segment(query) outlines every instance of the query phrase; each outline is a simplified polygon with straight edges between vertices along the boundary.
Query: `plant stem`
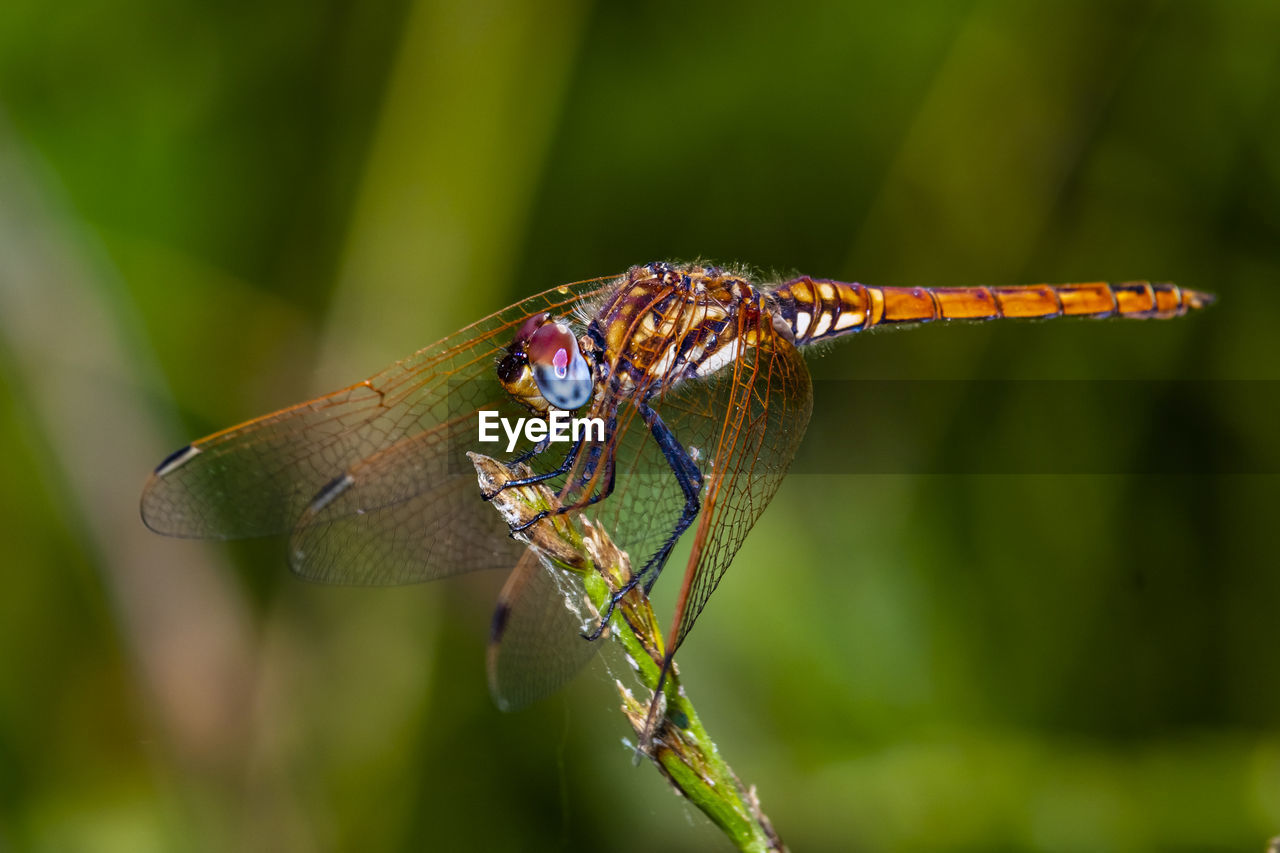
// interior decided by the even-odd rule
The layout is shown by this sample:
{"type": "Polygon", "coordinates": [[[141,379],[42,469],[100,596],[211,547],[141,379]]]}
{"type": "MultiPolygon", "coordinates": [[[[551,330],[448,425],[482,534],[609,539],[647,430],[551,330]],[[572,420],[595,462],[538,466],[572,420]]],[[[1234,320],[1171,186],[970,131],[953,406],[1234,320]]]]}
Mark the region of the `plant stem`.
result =
{"type": "MultiPolygon", "coordinates": [[[[622,701],[622,709],[637,736],[637,754],[650,758],[672,787],[707,815],[741,851],[781,851],[784,845],[761,808],[753,787],[745,787],[720,755],[683,688],[674,664],[663,685],[663,698],[641,701],[620,681],[615,682],[622,701]]],[[[581,579],[595,612],[603,613],[615,591],[623,588],[631,576],[629,555],[615,546],[603,528],[581,515],[555,513],[560,505],[554,492],[541,484],[503,488],[508,481],[529,475],[524,465],[512,468],[480,454],[468,453],[478,473],[480,487],[512,528],[522,526],[542,512],[551,513],[517,534],[548,563],[570,571],[581,579]]],[[[615,608],[606,632],[610,639],[621,644],[643,685],[651,692],[657,688],[664,652],[664,637],[641,584],[632,588],[615,608]]]]}

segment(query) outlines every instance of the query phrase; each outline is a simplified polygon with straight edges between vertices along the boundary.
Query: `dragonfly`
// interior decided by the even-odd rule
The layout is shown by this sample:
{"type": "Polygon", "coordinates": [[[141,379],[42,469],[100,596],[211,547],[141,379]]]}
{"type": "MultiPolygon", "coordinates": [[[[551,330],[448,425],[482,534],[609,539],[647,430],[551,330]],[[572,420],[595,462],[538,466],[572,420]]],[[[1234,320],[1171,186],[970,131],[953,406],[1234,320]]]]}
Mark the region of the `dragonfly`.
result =
{"type": "Polygon", "coordinates": [[[515,568],[499,599],[490,636],[490,688],[500,708],[517,708],[555,691],[589,660],[614,605],[634,586],[650,591],[683,536],[692,536],[666,644],[664,673],[782,480],[803,437],[812,409],[812,386],[802,353],[814,345],[884,327],[1021,318],[1173,318],[1212,304],[1214,296],[1168,283],[1133,282],[951,287],[879,287],[803,276],[763,285],[740,271],[698,264],[650,263],[617,275],[555,287],[480,320],[356,384],[210,435],[171,454],[153,471],[141,498],[142,519],[156,533],[182,537],[222,539],[288,534],[288,564],[302,578],[326,583],[377,585],[419,582],[487,568],[515,568]],[[502,488],[543,482],[557,489],[557,513],[589,514],[640,567],[604,609],[594,629],[582,632],[542,565],[486,501],[465,454],[477,446],[481,413],[548,423],[560,413],[584,414],[603,423],[603,435],[557,443],[533,433],[512,446],[507,464],[523,472],[502,488]]]}

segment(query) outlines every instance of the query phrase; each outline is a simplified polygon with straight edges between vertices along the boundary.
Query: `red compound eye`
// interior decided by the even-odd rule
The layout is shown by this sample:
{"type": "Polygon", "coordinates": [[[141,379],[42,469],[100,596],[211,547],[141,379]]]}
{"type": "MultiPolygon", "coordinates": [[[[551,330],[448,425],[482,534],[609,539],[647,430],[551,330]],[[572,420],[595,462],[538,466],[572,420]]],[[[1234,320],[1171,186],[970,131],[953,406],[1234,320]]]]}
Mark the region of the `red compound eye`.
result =
{"type": "Polygon", "coordinates": [[[571,359],[578,354],[576,341],[568,327],[558,323],[547,323],[536,330],[529,340],[527,351],[530,362],[534,365],[553,368],[555,377],[561,379],[565,378],[571,359]]]}
{"type": "Polygon", "coordinates": [[[514,339],[513,343],[519,343],[527,341],[542,327],[546,324],[550,317],[550,313],[544,312],[530,317],[523,323],[514,339]]]}
{"type": "Polygon", "coordinates": [[[561,323],[547,322],[531,334],[527,347],[528,360],[533,369],[534,378],[540,392],[551,405],[564,410],[573,410],[585,404],[590,398],[592,390],[591,370],[578,348],[577,342],[568,326],[561,323]]]}

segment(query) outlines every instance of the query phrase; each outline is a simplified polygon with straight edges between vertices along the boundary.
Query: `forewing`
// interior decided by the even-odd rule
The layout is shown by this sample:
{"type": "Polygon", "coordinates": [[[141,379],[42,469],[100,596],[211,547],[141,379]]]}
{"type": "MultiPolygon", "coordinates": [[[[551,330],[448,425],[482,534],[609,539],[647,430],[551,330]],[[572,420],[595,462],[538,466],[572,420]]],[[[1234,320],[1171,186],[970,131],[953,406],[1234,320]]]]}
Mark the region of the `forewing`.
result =
{"type": "Polygon", "coordinates": [[[420,582],[478,569],[511,567],[525,547],[510,537],[508,527],[494,508],[482,500],[474,469],[469,472],[442,474],[431,487],[396,502],[364,511],[321,513],[325,520],[299,523],[290,538],[289,563],[296,573],[309,580],[325,583],[364,585],[390,585],[420,582]]]}
{"type": "Polygon", "coordinates": [[[496,513],[479,498],[474,472],[463,454],[475,445],[478,408],[492,408],[511,413],[513,405],[495,378],[495,364],[521,323],[530,315],[546,311],[565,317],[607,288],[611,279],[597,279],[548,290],[473,324],[356,385],[280,411],[202,439],[162,462],[145,487],[142,502],[143,520],[156,532],[186,537],[235,538],[295,531],[291,561],[302,575],[326,581],[364,583],[411,582],[510,560],[513,549],[504,543],[485,545],[491,535],[507,538],[496,513]]]}

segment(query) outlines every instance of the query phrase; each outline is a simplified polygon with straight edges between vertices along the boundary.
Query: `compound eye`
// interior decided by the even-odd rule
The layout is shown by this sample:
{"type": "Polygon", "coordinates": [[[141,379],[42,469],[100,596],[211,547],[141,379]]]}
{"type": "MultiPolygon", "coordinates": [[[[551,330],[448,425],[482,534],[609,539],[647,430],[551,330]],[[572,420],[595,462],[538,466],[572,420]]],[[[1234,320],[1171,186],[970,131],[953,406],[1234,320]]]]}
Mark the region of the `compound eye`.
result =
{"type": "Polygon", "coordinates": [[[550,315],[547,311],[526,318],[513,341],[513,346],[526,343],[530,340],[534,333],[550,320],[550,315]]]}
{"type": "Polygon", "coordinates": [[[590,399],[592,390],[591,372],[569,327],[561,323],[548,322],[533,332],[529,339],[527,354],[538,389],[546,400],[554,407],[568,411],[579,408],[590,399]]]}

